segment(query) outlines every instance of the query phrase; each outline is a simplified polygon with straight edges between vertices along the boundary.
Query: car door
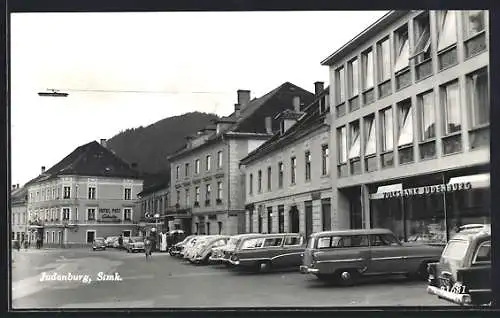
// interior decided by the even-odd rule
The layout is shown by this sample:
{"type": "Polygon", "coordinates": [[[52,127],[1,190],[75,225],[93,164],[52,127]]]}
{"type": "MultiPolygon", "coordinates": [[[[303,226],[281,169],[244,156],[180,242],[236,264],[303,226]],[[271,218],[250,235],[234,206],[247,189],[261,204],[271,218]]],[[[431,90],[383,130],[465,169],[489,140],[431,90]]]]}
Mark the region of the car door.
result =
{"type": "Polygon", "coordinates": [[[280,252],[272,261],[276,266],[283,267],[298,267],[302,262],[302,254],[305,249],[303,237],[299,235],[286,235],[284,239],[283,245],[280,252]]]}
{"type": "Polygon", "coordinates": [[[334,273],[337,269],[354,268],[364,272],[369,264],[370,256],[370,250],[367,235],[331,235],[329,243],[326,237],[320,238],[318,242],[317,263],[316,267],[323,273],[334,273]]]}
{"type": "Polygon", "coordinates": [[[370,234],[370,248],[371,256],[369,265],[366,274],[380,274],[401,273],[406,271],[407,249],[391,234],[370,234]]]}

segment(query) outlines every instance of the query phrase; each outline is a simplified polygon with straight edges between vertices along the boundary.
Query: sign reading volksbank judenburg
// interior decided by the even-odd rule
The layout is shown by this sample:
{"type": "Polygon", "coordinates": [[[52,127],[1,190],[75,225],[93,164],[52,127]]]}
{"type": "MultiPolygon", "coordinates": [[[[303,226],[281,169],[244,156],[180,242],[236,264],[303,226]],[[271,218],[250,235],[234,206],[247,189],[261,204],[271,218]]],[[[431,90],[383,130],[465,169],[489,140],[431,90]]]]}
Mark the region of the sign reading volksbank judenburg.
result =
{"type": "Polygon", "coordinates": [[[414,188],[405,189],[396,191],[387,192],[383,193],[383,199],[389,198],[406,197],[420,195],[425,195],[439,193],[443,193],[460,191],[473,189],[471,182],[464,182],[466,183],[443,184],[433,185],[414,188]]]}

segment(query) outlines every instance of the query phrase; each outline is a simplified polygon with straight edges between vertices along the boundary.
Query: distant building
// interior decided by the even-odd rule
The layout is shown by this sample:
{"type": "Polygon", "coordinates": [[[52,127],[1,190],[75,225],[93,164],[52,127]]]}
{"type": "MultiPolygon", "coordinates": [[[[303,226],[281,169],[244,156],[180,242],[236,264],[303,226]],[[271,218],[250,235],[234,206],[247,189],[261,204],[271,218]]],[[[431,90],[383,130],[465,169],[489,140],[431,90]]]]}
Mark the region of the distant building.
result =
{"type": "Polygon", "coordinates": [[[329,157],[330,141],[330,115],[328,90],[323,90],[323,83],[317,82],[315,86],[316,95],[314,101],[302,111],[295,112],[287,109],[274,118],[280,122],[280,128],[273,137],[264,143],[241,160],[242,170],[245,174],[245,202],[247,223],[246,231],[253,233],[279,233],[288,232],[303,233],[308,236],[314,232],[331,229],[331,182],[329,157]]]}
{"type": "Polygon", "coordinates": [[[27,189],[24,187],[20,188],[18,184],[12,186],[10,197],[11,205],[11,239],[15,239],[21,242],[26,238],[28,233],[27,228],[28,219],[27,202],[27,189]]]}
{"type": "Polygon", "coordinates": [[[195,136],[190,136],[184,148],[168,158],[171,165],[170,208],[168,216],[173,227],[180,226],[185,231],[202,234],[229,234],[244,233],[246,229],[244,202],[244,177],[239,168],[239,161],[267,140],[279,129],[279,121],[272,118],[286,109],[301,110],[312,101],[314,94],[287,82],[261,97],[251,99],[249,90],[238,90],[238,101],[232,114],[220,120],[212,126],[201,131],[195,136]]]}
{"type": "Polygon", "coordinates": [[[30,239],[34,240],[38,237],[43,238],[44,245],[63,245],[67,246],[93,243],[94,237],[116,236],[122,234],[126,237],[137,233],[137,222],[140,216],[134,210],[137,194],[142,191],[143,183],[137,171],[106,147],[106,140],[102,139],[100,144],[94,141],[79,147],[51,168],[47,170],[43,167],[40,175],[26,184],[28,195],[28,203],[29,223],[32,234],[30,239]]]}
{"type": "Polygon", "coordinates": [[[481,10],[457,11],[448,10],[438,11],[411,10],[390,12],[322,62],[329,67],[331,80],[330,93],[332,108],[332,203],[332,224],[334,228],[367,228],[374,227],[391,229],[403,240],[445,242],[457,226],[470,223],[489,223],[491,214],[489,176],[490,165],[489,32],[488,11],[481,10]]]}
{"type": "Polygon", "coordinates": [[[148,236],[154,227],[159,232],[165,232],[174,228],[170,229],[166,220],[166,216],[168,207],[169,189],[169,184],[166,182],[162,183],[160,182],[144,188],[138,195],[137,206],[137,210],[140,216],[139,223],[139,234],[142,236],[148,236]]]}

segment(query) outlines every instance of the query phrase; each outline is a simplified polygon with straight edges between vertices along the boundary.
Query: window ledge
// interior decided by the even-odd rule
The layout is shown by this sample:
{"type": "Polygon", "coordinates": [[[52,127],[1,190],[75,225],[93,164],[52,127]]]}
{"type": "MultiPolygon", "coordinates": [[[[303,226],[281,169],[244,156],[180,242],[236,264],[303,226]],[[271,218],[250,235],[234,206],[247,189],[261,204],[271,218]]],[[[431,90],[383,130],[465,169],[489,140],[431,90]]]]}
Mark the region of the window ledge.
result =
{"type": "Polygon", "coordinates": [[[457,47],[457,43],[455,43],[445,48],[440,51],[437,52],[437,54],[438,56],[450,51],[456,48],[457,47]]]}
{"type": "Polygon", "coordinates": [[[400,70],[395,72],[394,75],[395,73],[395,77],[397,77],[406,73],[410,71],[410,67],[409,65],[400,70]]]}
{"type": "Polygon", "coordinates": [[[433,138],[428,139],[421,141],[419,141],[419,145],[423,145],[428,144],[434,142],[436,142],[436,138],[435,137],[433,138]]]}
{"type": "Polygon", "coordinates": [[[359,94],[356,94],[356,95],[349,97],[348,101],[350,102],[354,99],[359,97],[359,94]]]}
{"type": "Polygon", "coordinates": [[[483,130],[489,129],[490,127],[490,123],[488,123],[484,124],[478,125],[469,129],[469,132],[473,132],[483,130]]]}
{"type": "Polygon", "coordinates": [[[330,176],[329,172],[328,174],[323,174],[322,173],[321,178],[329,178],[330,176]]]}
{"type": "Polygon", "coordinates": [[[392,150],[387,150],[380,153],[381,157],[382,156],[386,154],[393,153],[394,151],[394,149],[390,149],[392,150]]]}
{"type": "Polygon", "coordinates": [[[364,159],[376,158],[374,157],[376,157],[376,153],[372,153],[374,154],[370,154],[366,155],[365,153],[364,159]]]}
{"type": "Polygon", "coordinates": [[[445,135],[442,136],[442,139],[446,139],[450,138],[455,137],[458,135],[461,135],[462,133],[461,129],[460,131],[459,131],[445,135]]]}
{"type": "Polygon", "coordinates": [[[403,150],[413,147],[413,143],[409,144],[407,144],[399,146],[398,145],[398,150],[403,150]]]}
{"type": "Polygon", "coordinates": [[[371,88],[367,88],[362,91],[362,94],[365,94],[375,89],[373,88],[375,87],[369,87],[371,88]]]}
{"type": "Polygon", "coordinates": [[[386,79],[382,81],[377,84],[378,86],[383,85],[391,81],[391,78],[387,79],[386,79]]]}
{"type": "Polygon", "coordinates": [[[463,151],[461,150],[459,151],[458,151],[446,154],[443,152],[442,157],[446,157],[462,153],[463,151]]]}
{"type": "Polygon", "coordinates": [[[470,40],[478,37],[486,33],[486,30],[481,30],[483,31],[480,31],[476,33],[465,38],[464,36],[463,42],[466,42],[470,40]]]}

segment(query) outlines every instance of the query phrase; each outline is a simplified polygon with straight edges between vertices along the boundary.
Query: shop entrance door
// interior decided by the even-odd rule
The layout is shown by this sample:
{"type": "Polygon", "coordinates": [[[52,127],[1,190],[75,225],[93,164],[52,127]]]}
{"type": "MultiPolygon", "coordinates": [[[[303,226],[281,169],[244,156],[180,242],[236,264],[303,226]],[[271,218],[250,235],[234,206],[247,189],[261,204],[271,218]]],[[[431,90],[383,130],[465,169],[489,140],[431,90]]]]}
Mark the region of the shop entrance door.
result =
{"type": "Polygon", "coordinates": [[[299,225],[300,227],[299,212],[296,206],[292,206],[289,212],[289,228],[291,233],[299,233],[300,230],[299,225]]]}
{"type": "Polygon", "coordinates": [[[191,235],[192,233],[192,220],[190,219],[182,219],[182,229],[185,233],[187,235],[191,235]]]}

